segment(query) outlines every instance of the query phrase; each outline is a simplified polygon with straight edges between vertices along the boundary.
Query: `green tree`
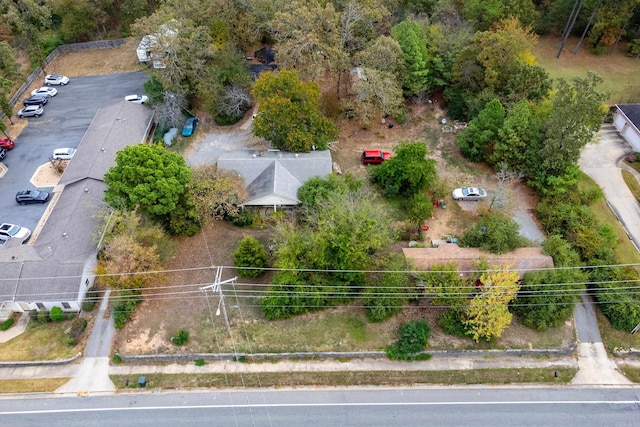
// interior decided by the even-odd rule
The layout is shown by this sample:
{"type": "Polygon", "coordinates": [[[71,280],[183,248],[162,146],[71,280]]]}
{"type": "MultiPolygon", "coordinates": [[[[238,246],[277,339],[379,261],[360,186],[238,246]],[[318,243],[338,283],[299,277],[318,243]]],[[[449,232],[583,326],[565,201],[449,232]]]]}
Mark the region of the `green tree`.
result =
{"type": "Polygon", "coordinates": [[[249,235],[243,237],[239,242],[236,250],[234,253],[234,265],[237,267],[238,275],[242,277],[256,278],[263,274],[265,269],[268,265],[268,254],[265,249],[255,237],[249,235]]]}
{"type": "Polygon", "coordinates": [[[2,40],[0,43],[0,76],[5,79],[12,81],[18,80],[20,76],[20,65],[17,59],[17,53],[16,49],[12,48],[6,41],[2,40]]]}
{"type": "Polygon", "coordinates": [[[116,153],[116,166],[112,167],[104,178],[107,187],[104,198],[106,203],[113,208],[131,210],[137,208],[143,213],[158,217],[170,214],[177,206],[181,197],[185,192],[192,173],[185,162],[184,158],[157,145],[140,144],[124,148],[116,153]]]}
{"type": "Polygon", "coordinates": [[[450,263],[443,265],[433,265],[430,273],[421,273],[421,279],[424,284],[426,293],[433,295],[432,304],[439,307],[460,307],[465,305],[473,289],[465,280],[461,280],[458,273],[458,266],[454,263],[450,263]]]}
{"type": "Polygon", "coordinates": [[[427,346],[431,331],[427,321],[412,321],[405,324],[401,327],[399,340],[388,347],[386,351],[388,357],[393,360],[420,360],[429,359],[428,355],[424,356],[420,354],[427,346]]]}
{"type": "Polygon", "coordinates": [[[278,73],[263,73],[256,82],[253,88],[253,93],[260,107],[260,113],[254,118],[253,129],[253,134],[266,139],[279,149],[297,152],[309,152],[313,146],[322,150],[327,148],[329,143],[337,138],[338,130],[329,119],[319,113],[319,87],[317,83],[304,83],[299,81],[297,72],[293,71],[283,70],[278,73]]]}
{"type": "Polygon", "coordinates": [[[305,182],[298,190],[297,196],[303,209],[312,210],[317,210],[321,202],[328,199],[333,194],[344,194],[351,192],[357,191],[362,187],[363,181],[350,174],[340,175],[331,174],[324,177],[313,177],[305,182]]]}
{"type": "Polygon", "coordinates": [[[373,322],[380,322],[390,318],[401,311],[404,306],[406,305],[411,294],[410,279],[409,274],[405,272],[409,270],[406,259],[402,254],[391,254],[384,262],[385,268],[385,272],[378,275],[373,280],[369,280],[365,288],[363,296],[363,304],[366,308],[367,312],[367,318],[373,322]]]}
{"type": "Polygon", "coordinates": [[[96,8],[92,6],[88,0],[59,0],[56,4],[54,12],[61,20],[60,28],[64,41],[68,43],[82,42],[87,41],[94,37],[97,30],[98,23],[96,19],[97,12],[96,8]]]}
{"type": "Polygon", "coordinates": [[[478,247],[493,253],[504,253],[526,245],[526,240],[518,234],[519,226],[514,220],[500,213],[490,211],[482,214],[478,217],[478,221],[470,227],[460,238],[460,245],[470,247],[478,247]]]}
{"type": "Polygon", "coordinates": [[[406,205],[407,217],[407,223],[415,225],[420,225],[425,220],[429,219],[433,211],[433,202],[423,193],[415,193],[406,205]]]}
{"type": "Polygon", "coordinates": [[[475,162],[486,160],[487,156],[493,149],[493,145],[498,139],[499,133],[503,126],[505,117],[505,112],[504,108],[498,99],[494,99],[488,103],[478,116],[469,123],[468,127],[461,132],[456,139],[456,143],[461,150],[462,154],[468,159],[475,162]]]}
{"type": "Polygon", "coordinates": [[[544,139],[538,152],[540,157],[537,162],[537,175],[534,184],[538,189],[543,190],[548,184],[548,177],[560,177],[567,174],[570,167],[576,165],[583,147],[592,140],[593,136],[599,129],[606,113],[606,109],[603,103],[608,97],[608,93],[600,91],[596,88],[602,83],[602,78],[594,72],[588,72],[585,78],[574,77],[570,83],[563,79],[558,79],[557,87],[548,116],[544,121],[544,139]]]}
{"type": "Polygon", "coordinates": [[[435,169],[435,160],[426,158],[428,151],[424,142],[418,142],[412,143],[404,141],[397,146],[395,150],[395,156],[376,167],[370,170],[370,174],[371,180],[381,188],[385,194],[390,197],[399,196],[413,196],[421,191],[434,185],[437,179],[437,173],[435,169]]]}
{"type": "Polygon", "coordinates": [[[482,274],[480,280],[483,285],[480,291],[471,301],[466,311],[464,323],[470,336],[477,342],[483,339],[488,341],[501,336],[503,331],[511,324],[512,316],[507,306],[517,295],[519,288],[519,277],[517,272],[495,268],[482,274]]]}
{"type": "Polygon", "coordinates": [[[205,224],[211,220],[221,220],[230,217],[234,217],[238,215],[240,205],[248,200],[248,194],[243,182],[243,178],[236,173],[218,169],[216,165],[204,165],[193,169],[191,179],[187,186],[188,190],[192,197],[201,222],[205,224]]]}
{"type": "Polygon", "coordinates": [[[404,65],[403,51],[398,42],[389,36],[382,35],[369,44],[362,50],[354,54],[353,59],[354,63],[365,68],[373,69],[384,72],[390,73],[401,82],[404,65]]]}
{"type": "Polygon", "coordinates": [[[403,87],[407,95],[417,95],[430,92],[431,88],[429,78],[430,76],[429,69],[431,58],[426,46],[426,38],[424,32],[418,23],[414,22],[411,18],[407,19],[394,26],[391,31],[391,35],[398,43],[402,50],[405,66],[403,87]]]}
{"type": "Polygon", "coordinates": [[[525,172],[530,168],[530,157],[529,146],[538,147],[541,133],[541,124],[538,116],[530,109],[528,100],[523,99],[510,109],[502,125],[498,130],[498,138],[494,139],[493,151],[489,157],[489,163],[493,165],[505,164],[509,170],[525,172]]]}
{"type": "Polygon", "coordinates": [[[392,239],[391,219],[386,209],[376,196],[369,191],[362,189],[347,192],[339,191],[315,199],[316,206],[306,214],[305,222],[298,228],[286,222],[277,225],[274,237],[277,254],[275,266],[283,270],[277,271],[266,295],[260,299],[260,305],[267,319],[281,319],[335,305],[353,298],[362,288],[365,282],[364,274],[359,272],[343,272],[347,270],[365,270],[374,265],[375,255],[387,247],[392,239]]]}

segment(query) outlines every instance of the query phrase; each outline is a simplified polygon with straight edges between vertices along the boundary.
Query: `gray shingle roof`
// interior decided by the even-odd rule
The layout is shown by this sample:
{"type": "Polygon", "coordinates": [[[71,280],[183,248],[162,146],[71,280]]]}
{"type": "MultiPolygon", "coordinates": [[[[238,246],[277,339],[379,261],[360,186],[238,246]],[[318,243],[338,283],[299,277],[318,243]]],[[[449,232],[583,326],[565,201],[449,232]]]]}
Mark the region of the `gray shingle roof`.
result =
{"type": "Polygon", "coordinates": [[[298,188],[309,179],[316,176],[323,177],[331,173],[332,169],[332,163],[331,156],[328,150],[305,153],[294,153],[279,151],[268,151],[261,156],[258,150],[241,150],[222,154],[219,158],[217,164],[218,168],[238,172],[244,179],[245,185],[249,192],[249,200],[245,205],[269,206],[274,205],[294,205],[298,203],[297,194],[298,188]]]}
{"type": "Polygon", "coordinates": [[[145,140],[152,123],[153,110],[140,105],[122,101],[100,109],[96,114],[55,190],[60,193],[50,203],[56,203],[32,246],[25,245],[0,251],[0,301],[43,302],[48,301],[76,301],[83,284],[81,278],[86,271],[90,271],[95,261],[97,244],[95,240],[100,222],[99,212],[106,209],[103,199],[105,187],[103,177],[110,167],[115,165],[115,153],[126,146],[139,144],[145,140]]]}
{"type": "Polygon", "coordinates": [[[617,104],[617,106],[623,113],[631,122],[637,129],[640,129],[640,104],[617,104]]]}

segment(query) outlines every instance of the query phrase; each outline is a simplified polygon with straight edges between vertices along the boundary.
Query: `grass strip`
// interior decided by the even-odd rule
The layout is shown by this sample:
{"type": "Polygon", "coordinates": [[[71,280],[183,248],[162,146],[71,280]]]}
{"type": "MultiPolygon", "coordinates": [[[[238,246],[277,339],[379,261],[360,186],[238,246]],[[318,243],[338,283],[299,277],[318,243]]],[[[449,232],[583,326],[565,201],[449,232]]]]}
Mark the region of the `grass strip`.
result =
{"type": "Polygon", "coordinates": [[[0,393],[24,393],[47,392],[52,392],[70,380],[72,378],[47,378],[39,379],[10,380],[0,380],[0,393]]]}
{"type": "Polygon", "coordinates": [[[640,368],[638,367],[634,367],[625,365],[621,365],[620,369],[629,380],[635,383],[640,383],[640,368]]]}
{"type": "MultiPolygon", "coordinates": [[[[333,372],[274,372],[239,374],[207,373],[199,374],[146,374],[147,388],[164,389],[203,388],[242,388],[314,386],[336,387],[341,386],[396,386],[422,384],[462,385],[467,384],[500,384],[523,383],[547,383],[568,384],[578,371],[574,368],[557,367],[559,368],[485,369],[454,371],[355,371],[333,372]]],[[[139,388],[137,376],[111,375],[110,377],[118,390],[139,388]],[[128,379],[129,384],[125,385],[128,379]]]]}

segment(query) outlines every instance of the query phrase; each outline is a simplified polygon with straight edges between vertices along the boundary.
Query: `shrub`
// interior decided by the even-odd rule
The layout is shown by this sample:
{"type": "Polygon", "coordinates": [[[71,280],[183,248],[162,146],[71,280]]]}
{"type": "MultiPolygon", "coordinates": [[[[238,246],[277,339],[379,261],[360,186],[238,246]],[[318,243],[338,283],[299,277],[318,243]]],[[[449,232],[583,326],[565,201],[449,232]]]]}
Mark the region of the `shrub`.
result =
{"type": "Polygon", "coordinates": [[[195,366],[204,366],[206,363],[204,359],[196,359],[195,362],[195,366]]]}
{"type": "Polygon", "coordinates": [[[477,223],[472,226],[460,239],[460,244],[463,246],[481,248],[490,252],[500,254],[513,250],[526,244],[526,240],[518,234],[519,226],[514,220],[501,214],[494,212],[488,212],[480,216],[477,223]]]}
{"type": "Polygon", "coordinates": [[[171,234],[179,236],[193,236],[201,230],[200,219],[193,203],[184,202],[176,205],[176,207],[170,214],[168,226],[168,230],[171,234]]]}
{"type": "Polygon", "coordinates": [[[58,322],[65,320],[65,315],[61,308],[56,306],[54,306],[50,311],[49,316],[51,321],[58,322]]]}
{"type": "Polygon", "coordinates": [[[234,255],[234,264],[238,269],[238,275],[242,277],[247,277],[254,278],[259,276],[264,273],[263,267],[264,268],[268,266],[268,253],[255,237],[251,236],[245,236],[239,243],[234,255]],[[250,269],[245,269],[241,267],[250,267],[250,269]]]}
{"type": "Polygon", "coordinates": [[[49,312],[45,311],[39,311],[38,313],[37,311],[36,318],[38,322],[45,323],[50,322],[51,320],[49,316],[49,312]]]}
{"type": "Polygon", "coordinates": [[[87,293],[82,303],[82,310],[89,312],[94,309],[97,302],[100,298],[100,291],[91,287],[87,292],[87,293]]]}
{"type": "Polygon", "coordinates": [[[419,224],[430,217],[433,211],[433,204],[431,200],[423,193],[416,193],[408,202],[406,208],[408,218],[408,222],[414,224],[419,224]]]}
{"type": "Polygon", "coordinates": [[[400,332],[400,337],[397,342],[387,347],[386,352],[389,359],[396,360],[424,360],[430,358],[430,356],[420,354],[428,344],[428,339],[430,335],[430,328],[426,321],[412,321],[403,325],[400,332]]]}
{"type": "Polygon", "coordinates": [[[234,225],[240,227],[249,227],[253,225],[254,219],[253,215],[249,209],[240,209],[236,215],[232,216],[228,216],[224,219],[231,222],[234,225]]]}
{"type": "Polygon", "coordinates": [[[180,346],[186,344],[189,340],[189,332],[186,330],[182,329],[177,332],[176,335],[171,338],[171,342],[176,345],[180,346]]]}
{"type": "Polygon", "coordinates": [[[10,328],[14,324],[15,320],[11,317],[12,318],[9,318],[1,324],[0,325],[0,331],[4,331],[10,328]]]}
{"type": "Polygon", "coordinates": [[[69,342],[72,346],[76,345],[78,340],[86,328],[87,324],[87,320],[83,318],[78,317],[73,320],[69,332],[69,342]],[[70,343],[73,342],[73,344],[70,343]]]}
{"type": "Polygon", "coordinates": [[[119,293],[119,297],[129,298],[123,300],[117,304],[114,305],[113,310],[114,321],[116,329],[121,329],[131,317],[133,313],[137,307],[142,301],[138,295],[131,291],[122,291],[119,293]]]}
{"type": "Polygon", "coordinates": [[[468,335],[466,328],[463,322],[464,316],[464,310],[457,308],[453,308],[448,310],[444,313],[438,317],[438,324],[443,331],[448,334],[460,337],[467,337],[468,335]]]}

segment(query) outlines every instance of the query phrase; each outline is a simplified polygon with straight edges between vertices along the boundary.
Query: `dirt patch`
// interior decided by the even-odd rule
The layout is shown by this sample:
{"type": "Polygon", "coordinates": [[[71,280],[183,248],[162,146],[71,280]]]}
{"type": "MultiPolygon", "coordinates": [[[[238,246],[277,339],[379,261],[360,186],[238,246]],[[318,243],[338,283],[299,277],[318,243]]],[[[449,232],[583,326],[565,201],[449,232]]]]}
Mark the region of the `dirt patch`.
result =
{"type": "MultiPolygon", "coordinates": [[[[62,175],[58,170],[52,163],[48,162],[48,163],[41,165],[36,171],[30,180],[31,184],[37,187],[52,187],[56,185],[59,181],[62,175]]],[[[67,163],[69,161],[64,161],[67,163]]]]}

